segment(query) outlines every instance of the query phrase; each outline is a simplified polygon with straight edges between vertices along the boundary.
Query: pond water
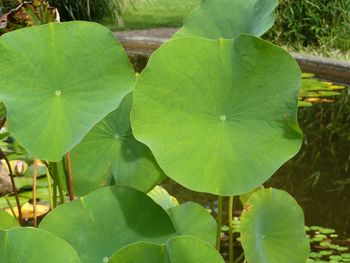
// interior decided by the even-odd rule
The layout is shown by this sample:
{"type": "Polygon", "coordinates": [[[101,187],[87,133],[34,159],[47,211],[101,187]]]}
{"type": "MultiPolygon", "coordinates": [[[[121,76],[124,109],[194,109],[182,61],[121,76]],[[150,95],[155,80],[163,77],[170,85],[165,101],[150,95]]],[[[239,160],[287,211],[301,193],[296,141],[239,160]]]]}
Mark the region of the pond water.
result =
{"type": "MultiPolygon", "coordinates": [[[[341,96],[337,97],[335,103],[324,103],[316,104],[310,107],[299,109],[299,122],[304,134],[304,142],[302,148],[298,154],[279,169],[264,186],[268,187],[270,186],[288,191],[298,202],[304,210],[305,215],[306,225],[317,225],[334,229],[344,238],[350,236],[350,89],[346,89],[341,96]]],[[[181,201],[195,201],[209,207],[215,207],[216,197],[211,195],[193,192],[183,188],[169,179],[164,185],[167,190],[181,201]]],[[[238,207],[240,204],[236,199],[236,213],[239,214],[238,207]]]]}

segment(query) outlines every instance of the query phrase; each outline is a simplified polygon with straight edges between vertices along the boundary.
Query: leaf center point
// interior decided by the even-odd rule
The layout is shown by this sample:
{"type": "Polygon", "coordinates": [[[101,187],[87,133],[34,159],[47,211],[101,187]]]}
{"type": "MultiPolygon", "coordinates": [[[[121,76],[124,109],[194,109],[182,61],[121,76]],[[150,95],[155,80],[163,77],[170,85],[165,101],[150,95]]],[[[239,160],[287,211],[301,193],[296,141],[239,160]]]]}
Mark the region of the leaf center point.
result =
{"type": "Polygon", "coordinates": [[[61,95],[61,91],[60,90],[56,90],[55,93],[56,96],[60,96],[61,95]]]}
{"type": "Polygon", "coordinates": [[[226,121],[226,116],[227,115],[223,114],[221,116],[220,114],[220,119],[222,122],[226,121]]]}

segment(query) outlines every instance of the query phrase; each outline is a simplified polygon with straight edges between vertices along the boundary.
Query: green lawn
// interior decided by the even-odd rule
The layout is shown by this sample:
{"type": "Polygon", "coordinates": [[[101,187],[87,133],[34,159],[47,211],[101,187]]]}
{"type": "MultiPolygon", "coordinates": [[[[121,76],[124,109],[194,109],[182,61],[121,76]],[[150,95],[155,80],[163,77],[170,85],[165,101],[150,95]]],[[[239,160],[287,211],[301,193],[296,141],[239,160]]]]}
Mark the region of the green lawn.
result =
{"type": "Polygon", "coordinates": [[[181,26],[183,21],[191,11],[194,8],[202,1],[200,0],[134,0],[134,4],[128,4],[123,16],[126,28],[147,28],[165,26],[170,27],[174,27],[181,26]]]}

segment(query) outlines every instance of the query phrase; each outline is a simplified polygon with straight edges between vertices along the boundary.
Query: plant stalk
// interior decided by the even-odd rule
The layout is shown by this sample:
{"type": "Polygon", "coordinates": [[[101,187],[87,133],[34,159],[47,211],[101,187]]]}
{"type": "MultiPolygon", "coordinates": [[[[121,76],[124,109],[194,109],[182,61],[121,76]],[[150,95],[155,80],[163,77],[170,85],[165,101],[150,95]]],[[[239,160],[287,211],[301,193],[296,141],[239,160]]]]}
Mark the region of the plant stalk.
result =
{"type": "Polygon", "coordinates": [[[71,201],[75,200],[74,199],[74,195],[73,180],[72,174],[71,159],[70,153],[68,152],[65,157],[65,162],[67,173],[67,184],[68,192],[70,200],[71,201]]]}
{"type": "Polygon", "coordinates": [[[240,253],[242,254],[234,261],[234,263],[238,263],[243,259],[244,255],[244,253],[240,253]]]}
{"type": "Polygon", "coordinates": [[[6,194],[4,197],[7,203],[7,204],[9,207],[13,216],[14,216],[14,218],[18,219],[18,217],[16,215],[12,205],[11,204],[11,203],[8,198],[6,194]]]}
{"type": "Polygon", "coordinates": [[[56,208],[57,206],[57,185],[55,181],[53,181],[53,208],[56,208]]]}
{"type": "Polygon", "coordinates": [[[32,190],[33,208],[33,227],[35,227],[36,228],[38,224],[37,223],[37,206],[36,198],[37,180],[38,168],[37,164],[37,160],[34,160],[33,169],[33,183],[32,190]]]}
{"type": "MultiPolygon", "coordinates": [[[[54,207],[53,197],[52,190],[52,184],[50,176],[48,169],[47,168],[46,175],[48,186],[49,197],[50,207],[51,211],[54,207]]],[[[57,201],[57,198],[56,199],[57,201]]]]}
{"type": "Polygon", "coordinates": [[[63,189],[61,180],[59,174],[58,168],[58,164],[56,162],[52,162],[49,164],[50,170],[50,172],[53,179],[58,189],[61,205],[65,203],[63,189]]]}
{"type": "Polygon", "coordinates": [[[233,213],[233,206],[234,196],[229,196],[228,211],[228,216],[229,234],[229,263],[233,263],[233,255],[234,257],[233,248],[233,219],[232,221],[233,213]]]}
{"type": "Polygon", "coordinates": [[[218,196],[218,206],[217,223],[217,230],[216,247],[217,251],[221,252],[220,251],[220,247],[221,233],[222,221],[223,203],[223,198],[222,196],[218,196]]]}
{"type": "Polygon", "coordinates": [[[17,189],[15,183],[14,177],[10,163],[7,157],[4,152],[0,149],[0,159],[4,159],[8,167],[10,177],[13,190],[16,202],[18,213],[18,220],[20,225],[23,225],[23,219],[22,214],[21,207],[20,203],[17,189]]]}

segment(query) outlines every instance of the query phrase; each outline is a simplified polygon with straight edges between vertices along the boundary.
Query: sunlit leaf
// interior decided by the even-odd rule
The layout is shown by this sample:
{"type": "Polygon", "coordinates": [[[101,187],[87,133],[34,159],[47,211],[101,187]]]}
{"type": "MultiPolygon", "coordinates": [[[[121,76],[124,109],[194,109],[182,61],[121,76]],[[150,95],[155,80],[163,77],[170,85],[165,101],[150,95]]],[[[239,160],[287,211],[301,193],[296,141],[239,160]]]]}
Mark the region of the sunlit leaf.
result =
{"type": "Polygon", "coordinates": [[[0,262],[13,263],[36,263],[40,262],[51,263],[80,263],[79,257],[73,248],[67,243],[61,239],[45,231],[32,228],[14,228],[6,231],[0,230],[0,262]]]}
{"type": "Polygon", "coordinates": [[[278,3],[278,0],[204,0],[199,7],[195,9],[185,21],[183,27],[175,34],[174,38],[193,36],[202,37],[213,39],[224,38],[230,39],[236,37],[241,33],[248,33],[257,36],[259,36],[266,32],[273,24],[275,20],[274,14],[274,10],[278,3]]]}
{"type": "Polygon", "coordinates": [[[261,190],[254,193],[249,199],[242,215],[240,228],[241,232],[241,241],[245,256],[248,262],[290,263],[305,263],[309,252],[309,243],[304,228],[304,218],[303,211],[294,199],[289,194],[284,191],[270,188],[270,189],[261,190]]]}
{"type": "Polygon", "coordinates": [[[183,236],[184,237],[176,237],[169,240],[163,245],[152,244],[143,242],[132,244],[116,252],[108,262],[111,263],[184,263],[224,263],[224,260],[216,250],[208,244],[196,238],[183,236]]]}
{"type": "Polygon", "coordinates": [[[52,161],[57,161],[83,138],[92,127],[118,106],[123,97],[132,90],[135,79],[135,75],[124,50],[109,30],[98,24],[85,22],[69,22],[67,23],[52,23],[45,25],[21,29],[3,35],[0,39],[0,58],[1,62],[0,81],[0,100],[5,104],[7,111],[8,130],[35,158],[52,161]]]}
{"type": "Polygon", "coordinates": [[[141,75],[134,90],[134,102],[131,114],[131,122],[135,137],[150,148],[162,170],[170,177],[187,188],[198,191],[222,195],[236,195],[245,193],[265,182],[281,165],[298,152],[302,142],[302,135],[297,123],[297,95],[300,85],[300,70],[297,64],[287,52],[271,44],[249,35],[241,35],[234,40],[210,40],[195,38],[181,38],[167,42],[153,54],[146,68],[141,75]]]}

